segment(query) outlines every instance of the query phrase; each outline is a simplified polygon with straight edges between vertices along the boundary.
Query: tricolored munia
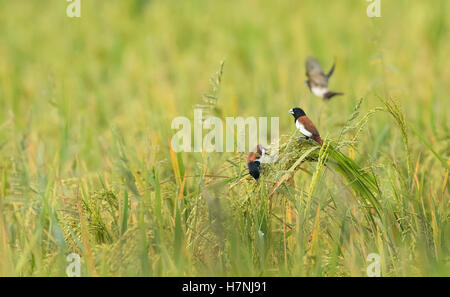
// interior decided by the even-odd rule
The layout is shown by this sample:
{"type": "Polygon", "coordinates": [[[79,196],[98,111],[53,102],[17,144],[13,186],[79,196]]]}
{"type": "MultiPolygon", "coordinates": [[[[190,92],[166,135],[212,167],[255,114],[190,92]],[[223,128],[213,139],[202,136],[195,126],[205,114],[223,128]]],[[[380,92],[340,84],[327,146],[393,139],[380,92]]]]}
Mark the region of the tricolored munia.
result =
{"type": "Polygon", "coordinates": [[[309,79],[305,82],[308,86],[310,90],[314,95],[326,100],[328,100],[333,97],[339,95],[343,95],[343,93],[330,91],[328,87],[328,81],[334,71],[335,67],[335,62],[333,65],[328,74],[324,74],[323,70],[319,63],[315,58],[311,57],[307,57],[305,62],[306,70],[306,74],[309,79]]]}
{"type": "Polygon", "coordinates": [[[305,136],[307,140],[312,139],[318,143],[321,147],[323,144],[323,142],[318,131],[312,122],[306,115],[304,111],[300,108],[296,107],[297,108],[290,109],[289,112],[293,115],[295,120],[295,124],[298,130],[305,136]]]}
{"type": "Polygon", "coordinates": [[[249,174],[256,180],[258,180],[260,176],[261,163],[262,163],[265,156],[267,150],[260,144],[258,144],[256,148],[251,152],[250,153],[247,159],[247,163],[249,171],[249,174]]]}

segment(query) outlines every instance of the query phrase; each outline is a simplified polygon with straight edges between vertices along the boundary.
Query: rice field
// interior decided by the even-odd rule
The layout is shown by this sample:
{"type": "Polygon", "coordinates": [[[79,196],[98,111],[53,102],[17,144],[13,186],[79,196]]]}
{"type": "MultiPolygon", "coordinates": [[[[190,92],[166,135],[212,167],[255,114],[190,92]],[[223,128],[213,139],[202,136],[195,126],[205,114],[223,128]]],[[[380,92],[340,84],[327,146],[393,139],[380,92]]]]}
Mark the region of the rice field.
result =
{"type": "Polygon", "coordinates": [[[66,276],[71,254],[79,255],[81,276],[368,276],[377,262],[380,276],[450,276],[450,192],[448,184],[450,163],[450,59],[449,3],[445,0],[426,1],[412,0],[381,1],[381,18],[370,18],[365,11],[370,3],[362,0],[242,1],[171,0],[81,1],[81,18],[70,18],[65,14],[69,1],[0,0],[0,276],[66,276]],[[278,162],[263,165],[259,182],[248,175],[246,152],[175,152],[170,141],[176,132],[171,121],[180,116],[193,120],[195,106],[210,104],[209,114],[218,117],[279,117],[280,147],[278,162]],[[336,69],[330,80],[330,89],[346,93],[327,102],[315,97],[305,84],[305,57],[315,55],[327,72],[336,60],[336,69]],[[299,136],[288,109],[302,107],[319,130],[325,146],[296,142],[299,136]]]}

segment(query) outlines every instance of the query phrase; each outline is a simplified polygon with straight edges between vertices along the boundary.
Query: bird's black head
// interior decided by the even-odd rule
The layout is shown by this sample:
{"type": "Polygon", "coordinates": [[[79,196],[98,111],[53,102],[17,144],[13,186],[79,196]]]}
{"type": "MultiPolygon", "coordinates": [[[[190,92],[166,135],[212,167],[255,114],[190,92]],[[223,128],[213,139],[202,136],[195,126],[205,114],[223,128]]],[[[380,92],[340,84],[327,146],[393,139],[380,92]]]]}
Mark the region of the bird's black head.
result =
{"type": "Polygon", "coordinates": [[[254,162],[249,162],[248,165],[250,175],[256,180],[258,180],[260,176],[260,162],[258,161],[252,161],[254,162]]]}
{"type": "Polygon", "coordinates": [[[296,107],[297,108],[292,108],[292,109],[288,111],[294,116],[295,120],[302,116],[305,116],[306,115],[304,111],[300,108],[296,107]]]}

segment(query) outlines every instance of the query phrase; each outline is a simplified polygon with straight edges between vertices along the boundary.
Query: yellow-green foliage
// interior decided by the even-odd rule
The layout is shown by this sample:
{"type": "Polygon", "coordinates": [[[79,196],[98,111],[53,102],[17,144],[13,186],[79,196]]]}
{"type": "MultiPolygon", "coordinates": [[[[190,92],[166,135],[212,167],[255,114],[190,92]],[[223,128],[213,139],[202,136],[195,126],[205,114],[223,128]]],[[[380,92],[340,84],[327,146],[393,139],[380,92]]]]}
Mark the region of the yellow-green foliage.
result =
{"type": "Polygon", "coordinates": [[[82,1],[82,15],[80,19],[66,17],[67,1],[0,0],[0,276],[65,276],[67,254],[74,252],[81,256],[83,276],[365,276],[370,252],[380,254],[382,276],[450,275],[449,120],[450,68],[448,64],[450,37],[447,0],[419,1],[404,0],[382,1],[382,18],[366,17],[367,0],[244,1],[168,0],[82,1]],[[263,165],[261,178],[257,183],[248,175],[245,153],[174,153],[169,146],[172,119],[177,116],[193,117],[193,107],[208,104],[209,114],[221,117],[280,117],[280,156],[276,163],[263,165]],[[310,54],[318,58],[327,72],[335,58],[337,65],[329,86],[346,94],[325,102],[311,95],[305,83],[304,58],[310,54]],[[289,108],[301,106],[319,129],[326,145],[321,148],[308,142],[299,143],[289,108]]]}

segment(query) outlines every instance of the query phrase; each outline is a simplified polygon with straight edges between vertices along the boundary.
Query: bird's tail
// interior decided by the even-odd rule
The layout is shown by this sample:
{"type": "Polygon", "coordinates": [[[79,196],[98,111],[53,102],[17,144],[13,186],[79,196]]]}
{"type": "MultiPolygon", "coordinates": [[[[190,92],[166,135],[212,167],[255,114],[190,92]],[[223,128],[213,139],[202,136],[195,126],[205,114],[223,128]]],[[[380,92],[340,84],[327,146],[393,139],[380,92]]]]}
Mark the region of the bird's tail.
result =
{"type": "Polygon", "coordinates": [[[345,95],[343,94],[345,93],[340,92],[336,92],[328,91],[326,94],[325,92],[324,99],[328,100],[335,96],[345,95]]]}
{"type": "Polygon", "coordinates": [[[312,137],[314,141],[315,141],[322,146],[323,144],[323,142],[320,136],[318,135],[313,135],[313,137],[312,137]]]}

